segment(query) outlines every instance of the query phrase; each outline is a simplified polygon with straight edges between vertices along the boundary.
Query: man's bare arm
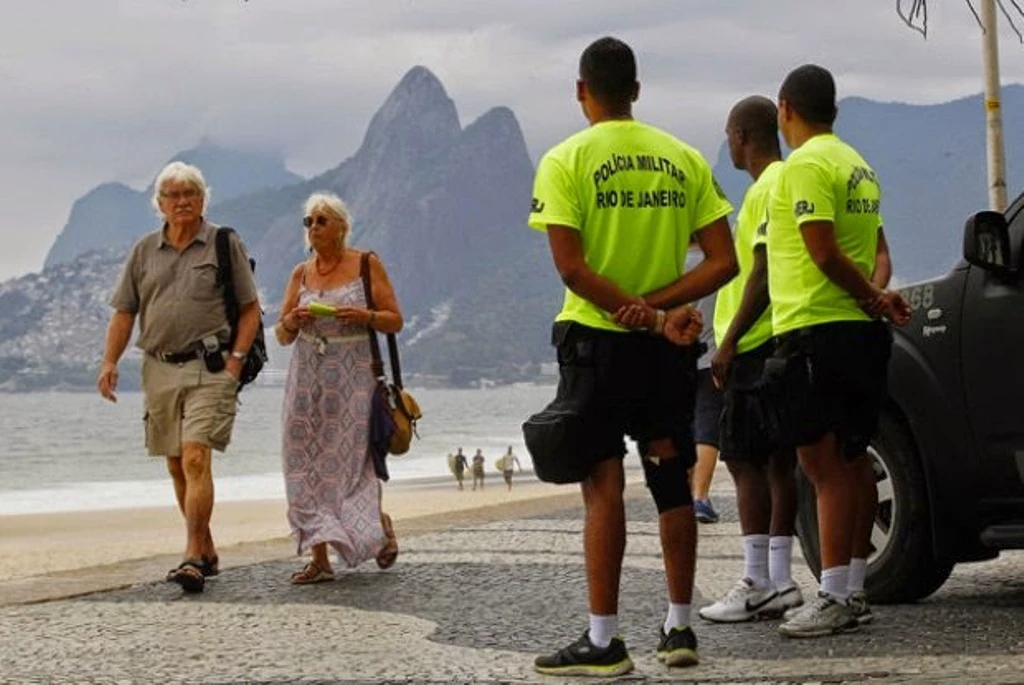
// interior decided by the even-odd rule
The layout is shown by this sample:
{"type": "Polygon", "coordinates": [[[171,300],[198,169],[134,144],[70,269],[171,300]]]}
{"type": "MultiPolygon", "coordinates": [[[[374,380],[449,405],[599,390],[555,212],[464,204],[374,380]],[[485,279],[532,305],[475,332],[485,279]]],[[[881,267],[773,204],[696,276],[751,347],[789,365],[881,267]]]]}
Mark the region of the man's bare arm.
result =
{"type": "Polygon", "coordinates": [[[882,293],[882,289],[875,285],[861,273],[853,261],[840,251],[835,238],[834,224],[830,221],[810,221],[800,225],[801,235],[813,261],[824,274],[834,283],[845,290],[859,303],[867,303],[873,301],[882,293]]]}
{"type": "Polygon", "coordinates": [[[549,225],[547,230],[549,243],[556,268],[563,282],[572,292],[610,313],[615,313],[625,306],[639,303],[639,299],[624,292],[612,281],[594,272],[585,261],[580,233],[576,229],[559,225],[549,225]]]}
{"type": "Polygon", "coordinates": [[[768,284],[768,273],[767,250],[762,244],[754,248],[754,260],[752,268],[746,282],[739,307],[729,327],[723,337],[723,345],[736,345],[759,318],[767,309],[770,303],[768,284]]]}
{"type": "Polygon", "coordinates": [[[135,314],[127,311],[116,311],[112,316],[107,328],[103,358],[99,375],[97,381],[97,388],[103,397],[113,402],[117,401],[115,392],[117,387],[118,377],[118,363],[130,340],[135,320],[135,314]]]}
{"type": "Polygon", "coordinates": [[[734,277],[739,271],[732,237],[727,219],[723,217],[700,229],[696,234],[697,241],[704,255],[704,260],[691,271],[687,272],[676,281],[662,288],[644,295],[644,302],[657,309],[668,309],[696,301],[716,291],[734,277]]]}
{"type": "Polygon", "coordinates": [[[892,275],[892,263],[888,247],[883,228],[878,229],[876,254],[874,270],[872,274],[871,281],[876,287],[883,289],[887,288],[892,275]]]}

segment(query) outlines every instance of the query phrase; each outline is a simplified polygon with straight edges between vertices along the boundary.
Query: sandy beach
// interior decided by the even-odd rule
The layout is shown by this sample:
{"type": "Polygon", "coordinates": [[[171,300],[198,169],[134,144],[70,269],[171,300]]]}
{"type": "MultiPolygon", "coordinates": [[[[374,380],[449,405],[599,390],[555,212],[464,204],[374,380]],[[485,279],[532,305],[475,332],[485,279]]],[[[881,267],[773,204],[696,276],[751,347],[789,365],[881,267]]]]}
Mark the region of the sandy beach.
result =
{"type": "MultiPolygon", "coordinates": [[[[177,509],[170,506],[96,511],[0,516],[0,582],[26,578],[57,572],[101,566],[162,555],[180,554],[184,541],[183,521],[177,509]]],[[[511,491],[495,476],[482,491],[457,490],[453,481],[395,482],[385,485],[384,507],[393,517],[399,534],[416,529],[415,520],[445,514],[458,526],[460,513],[555,497],[579,497],[578,487],[546,485],[524,475],[519,477],[511,491]]],[[[288,556],[291,546],[283,499],[216,503],[212,523],[214,535],[225,567],[250,561],[251,552],[232,559],[232,548],[247,543],[270,542],[262,556],[288,556]]]]}

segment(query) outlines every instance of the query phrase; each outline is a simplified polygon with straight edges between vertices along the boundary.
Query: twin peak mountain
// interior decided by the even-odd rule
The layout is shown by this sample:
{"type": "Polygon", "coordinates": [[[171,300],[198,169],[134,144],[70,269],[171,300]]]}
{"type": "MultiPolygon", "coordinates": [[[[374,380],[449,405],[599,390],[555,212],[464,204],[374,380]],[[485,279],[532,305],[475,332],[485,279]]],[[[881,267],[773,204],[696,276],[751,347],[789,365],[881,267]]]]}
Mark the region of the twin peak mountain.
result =
{"type": "MultiPolygon", "coordinates": [[[[444,381],[468,382],[480,378],[518,380],[535,376],[540,362],[550,361],[549,328],[562,294],[543,236],[525,228],[530,207],[533,168],[519,124],[510,108],[494,107],[463,129],[455,106],[438,79],[424,66],[408,71],[371,120],[361,144],[351,158],[313,178],[303,179],[287,171],[279,158],[222,149],[208,143],[174,157],[200,166],[215,196],[207,214],[213,222],[237,228],[257,262],[256,277],[271,322],[293,266],[305,258],[301,214],[304,201],[314,191],[329,190],[345,200],[354,219],[349,243],[357,249],[376,251],[386,265],[408,325],[402,333],[404,367],[420,374],[441,376],[444,381]]],[[[76,262],[99,250],[120,257],[129,244],[158,225],[149,204],[152,187],[140,192],[119,184],[103,184],[76,202],[68,222],[48,254],[43,276],[74,272],[76,262]]],[[[94,356],[103,348],[102,327],[94,326],[86,334],[94,356]]],[[[99,271],[110,291],[115,274],[99,271]]],[[[106,317],[95,311],[90,318],[100,322],[106,317]]]]}

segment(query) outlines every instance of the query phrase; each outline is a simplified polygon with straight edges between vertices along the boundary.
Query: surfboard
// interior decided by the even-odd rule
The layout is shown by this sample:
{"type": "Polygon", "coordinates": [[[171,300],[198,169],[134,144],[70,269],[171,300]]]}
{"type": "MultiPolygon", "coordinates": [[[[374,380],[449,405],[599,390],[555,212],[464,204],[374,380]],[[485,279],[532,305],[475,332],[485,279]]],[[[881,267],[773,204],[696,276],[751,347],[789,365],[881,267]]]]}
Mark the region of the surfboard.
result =
{"type": "Polygon", "coordinates": [[[506,457],[504,456],[497,459],[494,464],[497,472],[502,473],[505,469],[506,457]]]}

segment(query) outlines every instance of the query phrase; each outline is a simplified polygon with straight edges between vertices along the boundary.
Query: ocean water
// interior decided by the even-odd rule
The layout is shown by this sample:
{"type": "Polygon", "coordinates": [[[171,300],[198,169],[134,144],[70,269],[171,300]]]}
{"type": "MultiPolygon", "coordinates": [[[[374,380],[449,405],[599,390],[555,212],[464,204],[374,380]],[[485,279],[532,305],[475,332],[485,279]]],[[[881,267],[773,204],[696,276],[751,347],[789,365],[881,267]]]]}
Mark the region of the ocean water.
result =
{"type": "MultiPolygon", "coordinates": [[[[48,392],[0,396],[0,515],[11,514],[108,509],[141,506],[173,506],[175,502],[164,460],[148,457],[143,446],[142,401],[141,393],[120,393],[118,403],[110,404],[94,393],[48,392]]],[[[424,414],[409,454],[390,459],[392,481],[449,475],[446,455],[460,446],[471,456],[479,447],[487,458],[487,469],[493,473],[493,463],[511,444],[525,470],[532,467],[522,439],[521,423],[528,415],[541,409],[554,395],[554,386],[514,386],[485,389],[454,389],[414,390],[424,414]]],[[[250,387],[244,390],[231,446],[225,454],[214,454],[214,474],[219,501],[284,498],[280,465],[281,407],[284,387],[250,387]]]]}

